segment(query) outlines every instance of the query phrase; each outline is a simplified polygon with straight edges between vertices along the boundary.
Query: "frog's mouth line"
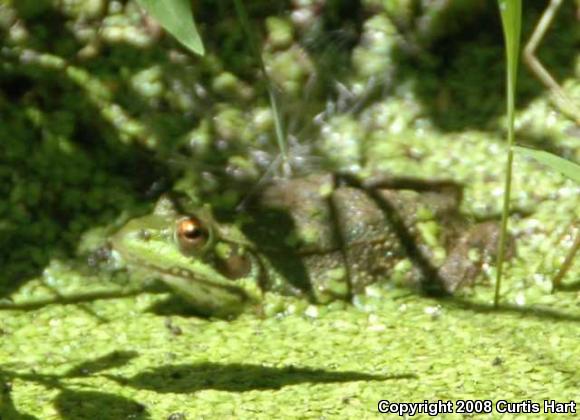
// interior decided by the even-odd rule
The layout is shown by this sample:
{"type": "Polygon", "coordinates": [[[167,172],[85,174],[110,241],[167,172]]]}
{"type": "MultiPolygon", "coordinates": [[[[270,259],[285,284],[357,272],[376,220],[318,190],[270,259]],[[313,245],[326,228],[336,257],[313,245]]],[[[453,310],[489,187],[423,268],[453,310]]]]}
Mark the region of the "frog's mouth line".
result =
{"type": "Polygon", "coordinates": [[[130,252],[125,252],[122,257],[130,265],[156,273],[152,278],[157,278],[173,288],[178,289],[187,300],[193,300],[202,305],[206,304],[215,309],[219,304],[220,299],[223,299],[222,304],[236,304],[243,305],[251,300],[249,295],[240,287],[234,284],[226,284],[233,281],[216,272],[211,274],[222,281],[218,282],[206,279],[203,275],[194,273],[193,271],[182,267],[165,267],[147,262],[141,258],[137,258],[130,252]],[[190,288],[195,290],[196,293],[192,294],[190,288]]]}
{"type": "Polygon", "coordinates": [[[243,300],[248,300],[248,295],[239,286],[215,283],[205,279],[201,275],[196,275],[190,270],[183,268],[173,268],[169,269],[160,267],[145,263],[141,264],[146,268],[155,271],[162,277],[164,276],[181,279],[185,278],[195,282],[196,286],[203,293],[210,295],[214,289],[218,289],[225,293],[239,296],[243,300]]]}

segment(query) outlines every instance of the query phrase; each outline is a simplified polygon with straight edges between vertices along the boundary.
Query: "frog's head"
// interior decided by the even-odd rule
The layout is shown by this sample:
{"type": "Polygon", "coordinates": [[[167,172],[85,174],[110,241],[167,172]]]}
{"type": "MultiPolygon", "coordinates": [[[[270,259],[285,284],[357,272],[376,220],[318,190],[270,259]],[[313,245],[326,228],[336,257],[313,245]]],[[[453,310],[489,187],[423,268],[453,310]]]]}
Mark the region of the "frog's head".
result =
{"type": "Polygon", "coordinates": [[[255,259],[246,247],[240,233],[235,228],[218,226],[208,206],[193,214],[184,214],[177,211],[172,200],[164,196],[158,202],[152,214],[130,220],[111,239],[113,248],[125,263],[147,276],[159,278],[188,301],[197,311],[218,316],[224,316],[239,313],[245,305],[259,296],[258,276],[259,266],[254,263],[255,259]]]}

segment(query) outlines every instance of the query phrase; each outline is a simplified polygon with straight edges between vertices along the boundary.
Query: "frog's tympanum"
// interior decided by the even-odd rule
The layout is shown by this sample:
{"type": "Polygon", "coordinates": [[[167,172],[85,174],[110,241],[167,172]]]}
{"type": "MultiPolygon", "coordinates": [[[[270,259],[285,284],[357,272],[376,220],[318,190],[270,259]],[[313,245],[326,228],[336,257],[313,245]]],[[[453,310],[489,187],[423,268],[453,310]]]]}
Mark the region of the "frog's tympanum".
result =
{"type": "Polygon", "coordinates": [[[496,224],[489,222],[470,226],[458,211],[463,189],[454,182],[427,182],[412,180],[373,179],[362,182],[342,179],[330,174],[316,174],[301,178],[272,181],[250,199],[241,222],[216,221],[208,207],[192,214],[181,214],[167,197],[161,198],[152,214],[129,221],[112,239],[113,247],[129,266],[162,280],[200,311],[217,315],[237,314],[247,303],[259,301],[263,293],[268,291],[305,297],[316,303],[324,303],[337,299],[349,299],[355,294],[363,293],[367,286],[378,281],[408,286],[429,292],[449,293],[472,282],[495,247],[498,231],[496,224]]]}

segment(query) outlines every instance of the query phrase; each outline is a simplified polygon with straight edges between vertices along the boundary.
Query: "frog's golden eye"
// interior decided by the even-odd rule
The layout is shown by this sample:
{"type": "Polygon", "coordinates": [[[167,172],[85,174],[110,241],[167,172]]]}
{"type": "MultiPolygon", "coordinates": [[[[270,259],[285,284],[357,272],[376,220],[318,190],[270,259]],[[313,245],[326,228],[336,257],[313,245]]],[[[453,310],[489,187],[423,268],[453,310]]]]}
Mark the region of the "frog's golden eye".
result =
{"type": "Polygon", "coordinates": [[[200,220],[192,216],[180,219],[177,223],[176,232],[176,238],[181,249],[185,252],[193,252],[198,251],[206,245],[209,239],[209,231],[205,228],[200,220]]]}

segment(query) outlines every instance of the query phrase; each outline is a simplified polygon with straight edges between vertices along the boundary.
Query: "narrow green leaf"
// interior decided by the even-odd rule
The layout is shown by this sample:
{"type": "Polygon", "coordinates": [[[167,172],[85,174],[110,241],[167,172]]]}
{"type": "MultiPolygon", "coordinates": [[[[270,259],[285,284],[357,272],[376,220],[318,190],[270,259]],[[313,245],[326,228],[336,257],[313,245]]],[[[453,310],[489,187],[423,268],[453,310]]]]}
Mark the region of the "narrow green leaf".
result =
{"type": "Polygon", "coordinates": [[[280,108],[275,90],[274,85],[268,74],[262,55],[257,45],[243,1],[239,0],[234,0],[235,8],[243,30],[245,32],[248,43],[259,65],[261,71],[266,83],[271,109],[274,119],[276,137],[280,151],[282,162],[282,170],[285,175],[291,175],[291,170],[288,155],[287,139],[285,133],[280,108]]]}
{"type": "Polygon", "coordinates": [[[178,41],[195,53],[202,55],[204,54],[204,49],[202,41],[196,28],[191,7],[191,0],[137,0],[140,5],[161,24],[161,26],[174,36],[178,41]]]}
{"type": "Polygon", "coordinates": [[[545,151],[538,150],[515,146],[515,151],[532,158],[571,179],[579,183],[580,183],[580,165],[545,151]]]}
{"type": "Polygon", "coordinates": [[[504,32],[507,60],[508,58],[508,80],[515,82],[517,75],[519,59],[521,25],[521,0],[498,0],[501,17],[504,32]]]}
{"type": "Polygon", "coordinates": [[[512,147],[514,143],[515,133],[514,123],[515,119],[515,96],[519,58],[521,23],[521,0],[498,0],[498,4],[500,11],[504,35],[507,64],[506,78],[507,80],[506,88],[508,131],[508,146],[506,163],[504,195],[502,213],[501,230],[497,260],[496,283],[494,299],[494,305],[497,307],[499,303],[501,284],[507,239],[507,234],[509,210],[509,206],[511,195],[511,185],[513,161],[513,152],[512,147]]]}

